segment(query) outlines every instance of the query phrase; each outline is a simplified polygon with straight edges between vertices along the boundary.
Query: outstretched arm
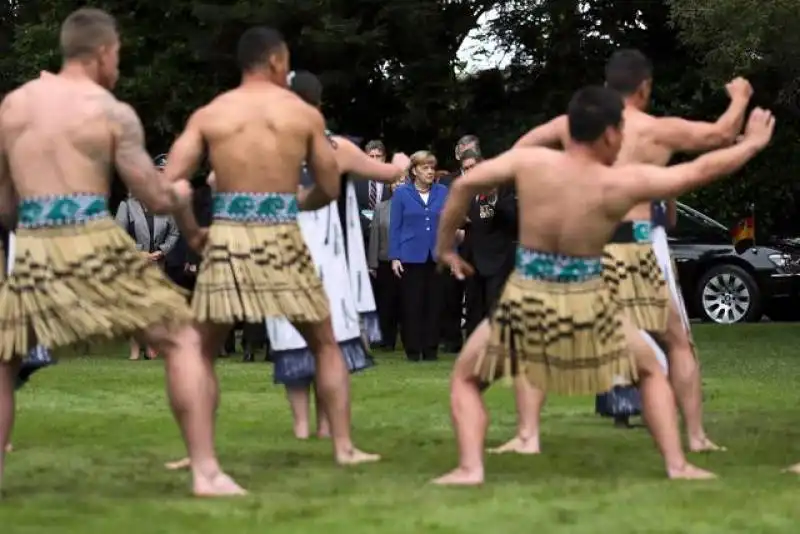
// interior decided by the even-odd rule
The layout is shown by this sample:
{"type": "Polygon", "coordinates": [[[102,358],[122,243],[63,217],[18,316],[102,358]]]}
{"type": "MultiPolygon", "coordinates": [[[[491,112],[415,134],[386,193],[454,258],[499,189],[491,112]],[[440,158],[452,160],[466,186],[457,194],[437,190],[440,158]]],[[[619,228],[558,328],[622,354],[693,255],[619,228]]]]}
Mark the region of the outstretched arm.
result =
{"type": "Polygon", "coordinates": [[[352,173],[358,178],[372,180],[390,184],[395,182],[405,176],[407,169],[390,163],[381,162],[369,157],[355,144],[342,136],[333,136],[336,143],[336,158],[340,171],[352,173]]]}
{"type": "Polygon", "coordinates": [[[454,181],[451,187],[440,218],[437,240],[437,255],[453,250],[455,246],[456,232],[464,223],[471,200],[477,194],[490,191],[504,184],[514,180],[517,163],[517,151],[513,149],[496,157],[480,163],[465,173],[465,175],[454,181]]]}
{"type": "MultiPolygon", "coordinates": [[[[167,158],[167,163],[164,174],[168,182],[176,182],[182,180],[190,181],[202,161],[204,154],[204,142],[200,125],[202,109],[195,112],[189,119],[183,131],[173,144],[167,158]]],[[[180,232],[187,236],[187,240],[191,241],[191,236],[196,236],[200,229],[190,202],[174,212],[174,218],[180,232]]]]}
{"type": "MultiPolygon", "coordinates": [[[[745,135],[738,144],[711,152],[701,156],[691,162],[664,168],[648,165],[635,165],[619,167],[621,174],[618,182],[610,185],[614,196],[625,204],[633,204],[659,198],[673,198],[707,184],[716,179],[731,175],[767,146],[773,134],[775,123],[774,117],[767,111],[756,109],[751,115],[745,135]]],[[[618,206],[623,212],[631,206],[618,206]]]]}
{"type": "Polygon", "coordinates": [[[715,122],[692,121],[679,118],[669,117],[658,119],[656,125],[656,137],[659,143],[667,147],[674,152],[703,152],[732,144],[742,129],[749,100],[750,99],[743,96],[738,96],[732,99],[726,112],[715,122]]]}
{"type": "Polygon", "coordinates": [[[129,105],[115,100],[109,109],[114,141],[114,159],[115,165],[121,177],[132,194],[154,212],[158,214],[167,213],[177,208],[179,201],[174,194],[170,183],[159,173],[145,147],[145,140],[143,127],[139,118],[134,109],[129,105]]]}
{"type": "Polygon", "coordinates": [[[531,130],[523,136],[515,143],[514,148],[529,147],[537,146],[544,147],[556,148],[565,146],[569,137],[568,119],[566,115],[562,115],[550,121],[531,130]]]}

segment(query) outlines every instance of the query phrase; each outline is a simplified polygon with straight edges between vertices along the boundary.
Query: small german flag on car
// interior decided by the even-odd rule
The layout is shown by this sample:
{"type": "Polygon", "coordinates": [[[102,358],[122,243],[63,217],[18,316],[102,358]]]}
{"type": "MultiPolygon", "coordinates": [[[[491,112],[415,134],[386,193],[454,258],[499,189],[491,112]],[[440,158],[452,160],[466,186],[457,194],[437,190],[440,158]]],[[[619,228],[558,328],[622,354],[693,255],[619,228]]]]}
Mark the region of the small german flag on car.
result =
{"type": "Polygon", "coordinates": [[[755,227],[754,204],[748,205],[748,215],[739,221],[730,231],[735,251],[739,254],[743,253],[747,250],[755,245],[755,227]]]}

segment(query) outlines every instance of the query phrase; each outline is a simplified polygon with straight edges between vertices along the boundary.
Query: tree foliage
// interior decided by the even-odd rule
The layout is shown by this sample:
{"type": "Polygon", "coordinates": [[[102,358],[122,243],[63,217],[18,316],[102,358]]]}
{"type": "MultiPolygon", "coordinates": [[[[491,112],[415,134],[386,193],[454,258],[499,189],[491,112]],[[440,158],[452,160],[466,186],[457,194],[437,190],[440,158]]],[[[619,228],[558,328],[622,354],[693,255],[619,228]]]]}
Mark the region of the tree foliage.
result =
{"type": "MultiPolygon", "coordinates": [[[[602,82],[604,62],[613,50],[621,46],[640,48],[653,59],[657,70],[653,112],[714,121],[728,103],[722,85],[735,74],[747,74],[754,82],[757,103],[777,109],[780,129],[774,146],[736,178],[690,196],[691,203],[730,223],[749,201],[759,204],[760,226],[786,227],[794,223],[784,207],[796,198],[791,170],[800,160],[794,149],[800,137],[798,96],[800,85],[800,5],[794,0],[676,0],[624,2],[614,0],[416,0],[175,0],[171,2],[102,0],[94,3],[117,16],[123,36],[122,77],[116,93],[136,107],[146,125],[151,152],[165,151],[192,111],[239,81],[232,55],[239,35],[247,27],[264,23],[281,29],[290,44],[293,68],[314,71],[325,84],[324,111],[333,130],[363,138],[384,138],[388,145],[405,151],[431,147],[446,166],[451,165],[454,140],[467,133],[477,133],[489,155],[505,149],[526,129],[564,111],[572,91],[585,84],[602,82]],[[496,16],[486,31],[486,41],[506,49],[512,59],[507,67],[459,76],[457,50],[482,15],[493,8],[496,16]]],[[[76,5],[68,0],[9,0],[0,7],[0,81],[5,92],[47,69],[58,69],[58,29],[61,21],[76,5]]]]}

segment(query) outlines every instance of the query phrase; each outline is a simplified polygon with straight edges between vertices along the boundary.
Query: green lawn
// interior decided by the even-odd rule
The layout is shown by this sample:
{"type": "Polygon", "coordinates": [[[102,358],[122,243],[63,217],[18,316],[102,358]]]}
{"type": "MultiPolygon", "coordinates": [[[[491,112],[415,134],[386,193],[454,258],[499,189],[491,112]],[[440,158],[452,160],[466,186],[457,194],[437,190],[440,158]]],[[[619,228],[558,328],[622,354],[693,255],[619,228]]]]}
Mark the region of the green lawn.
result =
{"type": "MultiPolygon", "coordinates": [[[[398,355],[378,355],[379,366],[354,378],[354,419],[359,445],[385,454],[383,463],[350,469],[334,467],[327,442],[292,440],[289,414],[282,390],[272,385],[270,366],[226,361],[219,365],[224,396],[217,436],[223,464],[252,494],[243,500],[204,501],[188,498],[188,475],[164,472],[161,464],[184,453],[166,406],[161,365],[155,362],[128,362],[121,347],[114,356],[68,359],[38,375],[19,395],[19,417],[7,471],[6,499],[0,502],[0,533],[138,533],[323,533],[570,533],[800,533],[800,480],[779,470],[800,458],[798,384],[800,326],[760,324],[734,327],[698,326],[696,334],[704,365],[707,424],[713,438],[728,446],[730,452],[695,456],[694,461],[723,475],[719,482],[670,482],[664,479],[661,464],[644,430],[619,430],[593,415],[593,398],[553,398],[545,411],[542,457],[489,457],[484,488],[435,488],[425,482],[455,465],[454,445],[449,424],[447,384],[450,360],[435,364],[408,364],[398,355]]],[[[487,395],[493,417],[490,445],[513,434],[515,418],[510,389],[497,385],[487,395]]]]}

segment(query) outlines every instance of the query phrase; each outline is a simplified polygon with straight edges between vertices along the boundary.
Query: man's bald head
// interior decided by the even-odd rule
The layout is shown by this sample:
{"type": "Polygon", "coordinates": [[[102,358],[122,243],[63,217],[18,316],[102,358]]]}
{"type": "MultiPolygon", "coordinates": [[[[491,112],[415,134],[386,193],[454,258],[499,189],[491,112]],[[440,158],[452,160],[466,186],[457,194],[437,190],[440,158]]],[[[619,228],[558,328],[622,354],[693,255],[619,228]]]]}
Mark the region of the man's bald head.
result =
{"type": "Polygon", "coordinates": [[[60,48],[64,60],[72,60],[85,58],[93,56],[104,46],[111,46],[118,42],[117,24],[113,16],[102,10],[93,8],[81,8],[70,14],[63,22],[60,33],[60,48]]]}

